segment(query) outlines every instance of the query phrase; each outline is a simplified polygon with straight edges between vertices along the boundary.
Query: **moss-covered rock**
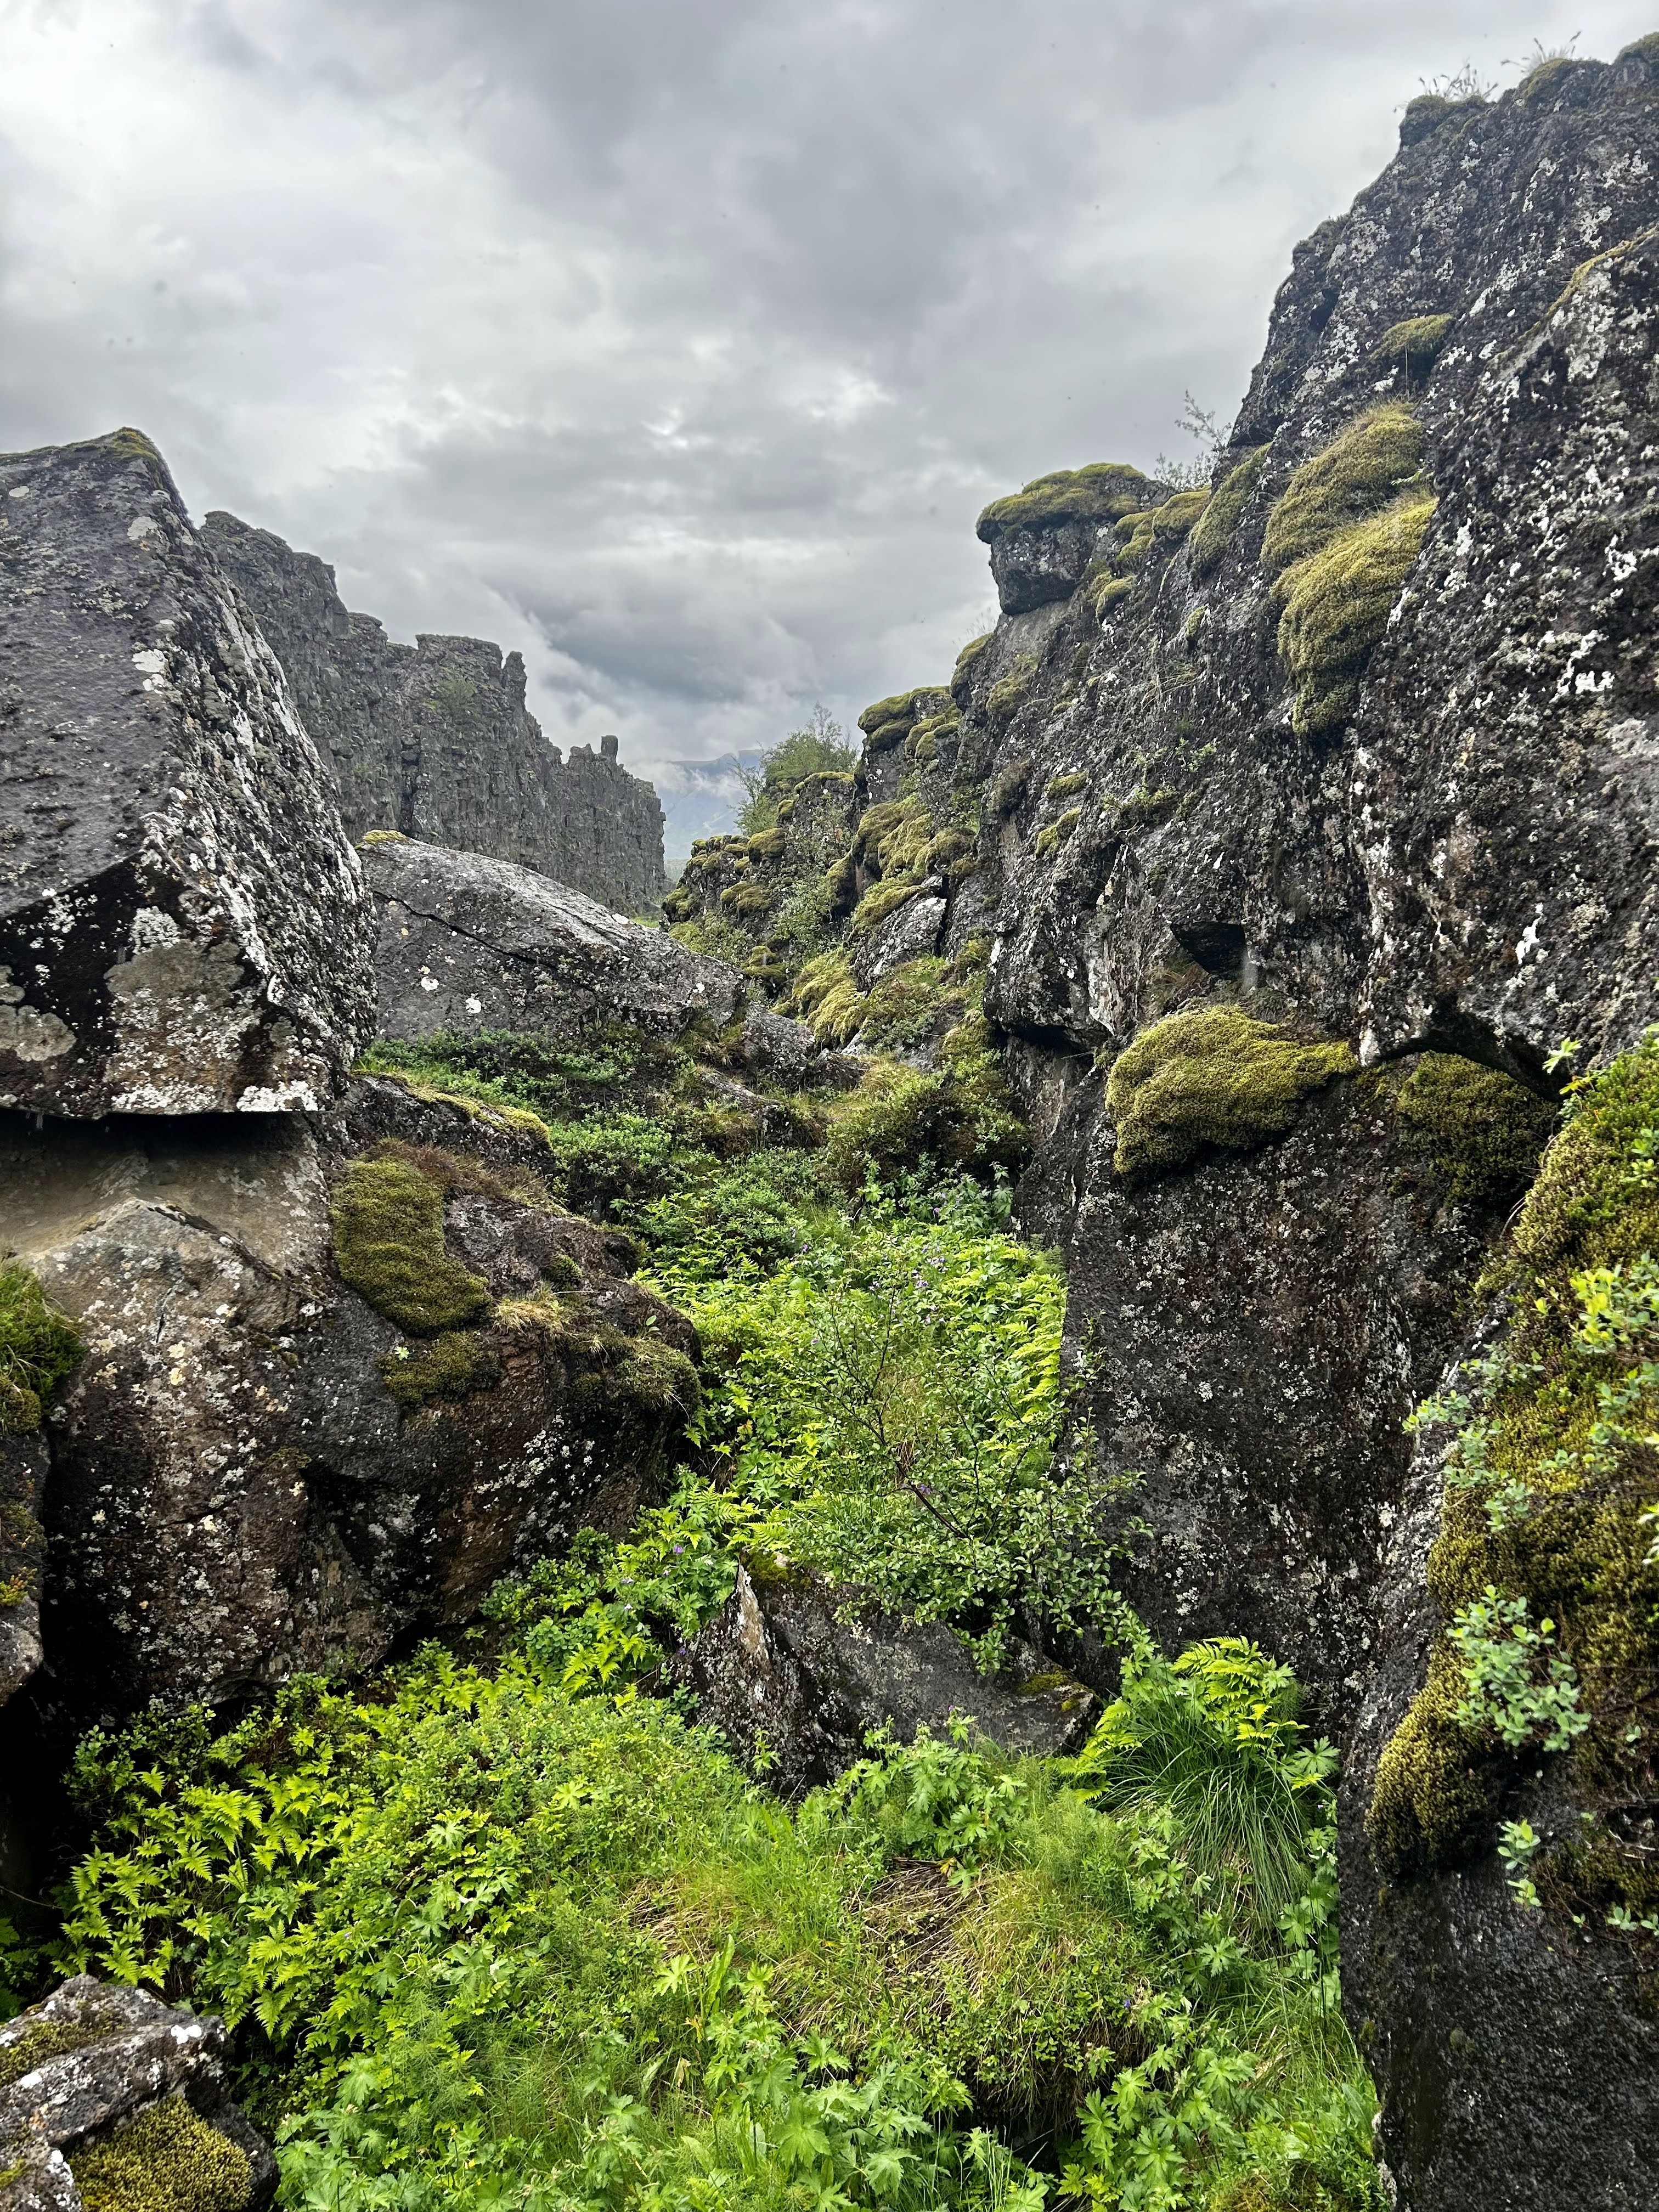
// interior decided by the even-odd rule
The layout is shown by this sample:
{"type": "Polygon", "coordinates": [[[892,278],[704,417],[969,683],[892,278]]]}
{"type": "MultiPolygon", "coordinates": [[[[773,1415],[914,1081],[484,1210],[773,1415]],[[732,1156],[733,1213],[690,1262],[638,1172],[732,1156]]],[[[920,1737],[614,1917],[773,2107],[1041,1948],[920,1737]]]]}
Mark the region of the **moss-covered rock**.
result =
{"type": "Polygon", "coordinates": [[[1269,515],[1262,546],[1262,564],[1274,577],[1316,553],[1352,525],[1385,507],[1420,470],[1424,449],[1423,432],[1412,410],[1402,402],[1391,402],[1367,411],[1346,428],[1328,446],[1297,469],[1269,515]]]}
{"type": "Polygon", "coordinates": [[[1116,1123],[1115,1171],[1127,1178],[1182,1166],[1208,1145],[1229,1150],[1247,1150],[1288,1130],[1305,1095],[1357,1070],[1357,1060],[1346,1043],[1307,1042],[1226,1005],[1174,1014],[1154,1024],[1111,1062],[1105,1096],[1116,1123]]]}
{"type": "Polygon", "coordinates": [[[976,525],[976,535],[985,544],[1021,530],[1040,530],[1066,524],[1112,522],[1141,507],[1151,484],[1140,471],[1125,464],[1091,464],[1075,471],[1055,471],[1029,483],[1021,492],[994,501],[981,512],[976,525]]]}
{"type": "Polygon", "coordinates": [[[445,1245],[443,1193],[429,1177],[404,1158],[353,1159],[336,1186],[331,1206],[334,1255],[342,1279],[371,1305],[404,1328],[421,1334],[453,1331],[477,1320],[489,1308],[489,1292],[484,1281],[450,1257],[445,1245]]]}
{"type": "Polygon", "coordinates": [[[1450,1199],[1461,1205],[1496,1208],[1511,1204],[1532,1179],[1559,1114],[1556,1101],[1541,1098],[1502,1073],[1454,1054],[1425,1054],[1396,1095],[1396,1112],[1404,1133],[1447,1178],[1450,1199]]]}
{"type": "Polygon", "coordinates": [[[1279,651],[1297,685],[1291,720],[1298,735],[1316,736],[1342,725],[1354,711],[1364,665],[1384,633],[1401,592],[1418,558],[1437,503],[1432,493],[1413,491],[1370,519],[1347,528],[1280,577],[1285,601],[1279,631],[1279,651]]]}
{"type": "Polygon", "coordinates": [[[1192,526],[1189,542],[1189,561],[1194,580],[1205,579],[1219,567],[1241,518],[1261,478],[1270,448],[1265,444],[1250,449],[1213,489],[1212,497],[1192,526]]]}
{"type": "Polygon", "coordinates": [[[40,1426],[44,1400],[78,1367],[84,1354],[83,1337],[70,1319],[50,1303],[33,1273],[19,1261],[0,1260],[0,1432],[26,1433],[40,1426]]]}
{"type": "Polygon", "coordinates": [[[1376,359],[1383,365],[1401,368],[1408,379],[1425,374],[1443,348],[1456,319],[1449,313],[1417,315],[1395,323],[1384,334],[1376,350],[1376,359]]]}
{"type": "Polygon", "coordinates": [[[106,2138],[75,2151],[70,2164],[87,2212],[241,2212],[252,2195],[252,2176],[249,2158],[241,2147],[198,2117],[181,2096],[173,2096],[141,2113],[106,2138]]]}

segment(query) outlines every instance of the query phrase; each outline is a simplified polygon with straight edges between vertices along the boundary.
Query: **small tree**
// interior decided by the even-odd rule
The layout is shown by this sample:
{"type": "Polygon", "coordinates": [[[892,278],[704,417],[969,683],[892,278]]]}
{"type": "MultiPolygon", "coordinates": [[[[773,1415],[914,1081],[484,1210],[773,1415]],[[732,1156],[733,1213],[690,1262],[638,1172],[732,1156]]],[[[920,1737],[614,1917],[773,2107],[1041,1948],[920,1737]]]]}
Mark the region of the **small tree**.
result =
{"type": "Polygon", "coordinates": [[[738,829],[750,836],[775,823],[780,802],[787,792],[810,775],[822,772],[848,773],[855,766],[858,752],[825,707],[816,703],[806,725],[792,732],[763,753],[759,764],[738,769],[738,775],[747,795],[738,816],[738,829]]]}

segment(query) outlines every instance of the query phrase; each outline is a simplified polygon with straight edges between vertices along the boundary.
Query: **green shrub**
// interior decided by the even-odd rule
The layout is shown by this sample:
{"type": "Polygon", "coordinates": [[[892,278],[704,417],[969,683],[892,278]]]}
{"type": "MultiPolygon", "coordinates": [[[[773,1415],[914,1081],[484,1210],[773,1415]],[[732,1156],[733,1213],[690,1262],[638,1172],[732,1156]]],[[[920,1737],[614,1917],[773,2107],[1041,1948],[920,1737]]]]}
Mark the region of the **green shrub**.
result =
{"type": "Polygon", "coordinates": [[[1389,506],[1422,465],[1424,435],[1411,409],[1402,402],[1390,402],[1368,411],[1346,428],[1329,446],[1297,469],[1269,515],[1262,546],[1262,562],[1274,577],[1316,553],[1351,526],[1389,506]]]}
{"type": "Polygon", "coordinates": [[[1339,726],[1354,712],[1364,665],[1386,631],[1390,614],[1418,558],[1437,503],[1431,494],[1412,494],[1369,520],[1343,532],[1281,577],[1286,598],[1279,630],[1279,648],[1297,686],[1291,720],[1298,734],[1316,735],[1339,726]]]}
{"type": "Polygon", "coordinates": [[[1225,1005],[1173,1014],[1149,1028],[1112,1062],[1107,1079],[1106,1099],[1116,1122],[1115,1172],[1128,1177],[1182,1166],[1208,1145],[1237,1151],[1251,1148],[1290,1128],[1304,1096],[1357,1070],[1355,1057],[1344,1042],[1310,1043],[1225,1005]]]}
{"type": "Polygon", "coordinates": [[[1449,1395],[1419,1409],[1419,1422],[1448,1432],[1442,1528],[1428,1560],[1428,1586],[1446,1626],[1433,1646],[1426,1680],[1380,1759],[1368,1819],[1378,1858],[1395,1874],[1451,1863],[1491,1845],[1504,1788],[1520,1768],[1553,1754],[1565,1761],[1562,1784],[1582,1814],[1577,1830],[1543,1854],[1529,1878],[1551,1907],[1620,1929],[1659,1912],[1659,1878],[1622,1846],[1620,1809],[1650,1786],[1647,1745],[1659,1723],[1659,1565],[1644,1520],[1659,1492],[1659,1037],[1651,1036],[1601,1073],[1569,1086],[1566,1115],[1486,1287],[1504,1294],[1506,1321],[1494,1346],[1449,1395]]]}
{"type": "Polygon", "coordinates": [[[331,1202],[334,1256],[342,1279],[378,1310],[410,1332],[424,1334],[455,1330],[479,1318],[491,1304],[486,1284],[449,1256],[445,1248],[443,1193],[422,1171],[402,1158],[377,1158],[352,1160],[335,1188],[331,1202]]]}
{"type": "Polygon", "coordinates": [[[1195,580],[1205,578],[1219,567],[1241,518],[1261,479],[1271,447],[1265,445],[1252,448],[1217,485],[1210,501],[1193,526],[1188,542],[1191,572],[1195,580]]]}
{"type": "Polygon", "coordinates": [[[19,1261],[0,1260],[0,1434],[27,1432],[40,1427],[44,1400],[77,1368],[84,1356],[85,1344],[76,1326],[47,1299],[34,1273],[19,1261]]]}
{"type": "Polygon", "coordinates": [[[70,2166],[87,2212],[241,2212],[252,2192],[252,2169],[246,2151],[197,2115],[181,2096],[174,2095],[144,2111],[106,2138],[76,2149],[70,2166]]]}
{"type": "Polygon", "coordinates": [[[958,1012],[965,1010],[965,1001],[957,979],[952,963],[942,958],[928,957],[902,963],[880,977],[865,1000],[860,1029],[866,1047],[878,1050],[915,1049],[929,1041],[943,1012],[953,1004],[958,1012]]]}
{"type": "Polygon", "coordinates": [[[556,1125],[550,1133],[555,1178],[562,1201],[576,1212],[602,1219],[623,1218],[633,1204],[657,1199],[680,1187],[690,1165],[683,1130],[665,1114],[627,1109],[556,1125]]]}
{"type": "Polygon", "coordinates": [[[1453,1054],[1425,1054],[1395,1096],[1395,1114],[1409,1144],[1430,1156],[1448,1181],[1453,1202],[1468,1206],[1505,1207],[1518,1197],[1530,1181],[1559,1115],[1556,1102],[1540,1098],[1509,1076],[1453,1054]]]}
{"type": "Polygon", "coordinates": [[[981,514],[976,526],[977,536],[984,542],[1024,529],[1042,529],[1067,523],[1109,523],[1140,507],[1151,485],[1140,471],[1123,464],[1094,464],[1075,471],[1057,471],[1031,482],[1019,493],[991,502],[981,514]]]}

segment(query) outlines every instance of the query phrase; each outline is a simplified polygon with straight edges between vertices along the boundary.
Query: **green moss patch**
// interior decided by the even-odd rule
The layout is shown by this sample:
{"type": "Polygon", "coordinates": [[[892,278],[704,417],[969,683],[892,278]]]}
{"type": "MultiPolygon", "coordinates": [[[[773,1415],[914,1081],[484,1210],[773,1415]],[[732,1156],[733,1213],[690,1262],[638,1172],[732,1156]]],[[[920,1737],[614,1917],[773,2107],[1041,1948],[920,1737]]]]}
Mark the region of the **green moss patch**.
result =
{"type": "Polygon", "coordinates": [[[914,897],[924,888],[921,881],[902,878],[878,881],[866,892],[854,912],[848,927],[854,937],[865,937],[914,897]]]}
{"type": "Polygon", "coordinates": [[[1036,669],[1036,657],[1029,653],[1016,654],[1005,674],[992,686],[986,698],[986,716],[994,734],[1000,734],[1008,726],[1029,694],[1036,669]]]}
{"type": "Polygon", "coordinates": [[[42,2016],[33,2021],[15,2039],[0,2048],[0,2091],[9,2087],[48,2060],[87,2047],[107,2032],[104,2022],[95,2013],[88,2013],[70,2021],[57,2021],[42,2016]]]}
{"type": "Polygon", "coordinates": [[[1383,634],[1400,593],[1417,560],[1437,504],[1431,493],[1410,493],[1371,519],[1351,526],[1283,575],[1285,606],[1279,629],[1279,650],[1297,685],[1291,721],[1298,734],[1314,737],[1341,726],[1356,709],[1364,668],[1383,634]]]}
{"type": "Polygon", "coordinates": [[[1323,450],[1298,468],[1271,512],[1263,540],[1262,561],[1269,574],[1275,576],[1312,556],[1354,524],[1387,507],[1421,468],[1424,448],[1423,431],[1408,405],[1393,401],[1362,415],[1323,450]]]}
{"type": "Polygon", "coordinates": [[[331,1205],[335,1261],[342,1279],[371,1305],[404,1329],[421,1335],[454,1330],[478,1319],[490,1305],[485,1282],[451,1258],[445,1247],[443,1191],[408,1159],[385,1157],[353,1160],[336,1187],[331,1205]]]}
{"type": "Polygon", "coordinates": [[[70,2167],[88,2212],[241,2212],[252,2191],[249,2159],[240,2147],[202,2120],[180,2097],[174,2096],[143,2112],[103,2142],[89,2145],[73,2154],[70,2167]]]}
{"type": "Polygon", "coordinates": [[[1395,324],[1384,334],[1376,349],[1375,357],[1381,364],[1402,367],[1408,379],[1425,373],[1441,351],[1455,320],[1452,314],[1440,313],[1408,318],[1395,324]]]}
{"type": "Polygon", "coordinates": [[[1052,528],[1068,523],[1100,523],[1114,521],[1143,506],[1151,483],[1140,471],[1122,464],[1094,464],[1075,471],[1054,471],[1027,484],[1021,492],[994,501],[982,511],[976,526],[976,535],[986,544],[1023,529],[1052,528]]]}
{"type": "Polygon", "coordinates": [[[1195,580],[1208,576],[1220,565],[1241,518],[1260,481],[1271,448],[1265,445],[1251,449],[1216,486],[1209,501],[1192,527],[1188,547],[1191,571],[1195,580]]]}
{"type": "Polygon", "coordinates": [[[76,1325],[49,1301],[33,1272],[19,1261],[0,1261],[0,1432],[24,1433],[40,1427],[45,1399],[77,1367],[84,1355],[84,1343],[76,1325]]]}
{"type": "Polygon", "coordinates": [[[1443,1620],[1424,1686],[1380,1759],[1368,1820],[1381,1863],[1395,1875],[1450,1863],[1490,1845],[1507,1784],[1553,1753],[1567,1757],[1566,1785],[1583,1817],[1546,1844],[1527,1881],[1534,1897],[1635,1937],[1659,1930],[1659,1870],[1630,1810],[1659,1800],[1659,1565],[1651,1515],[1659,1492],[1659,1038],[1652,1037],[1569,1092],[1566,1118],[1486,1287],[1504,1296],[1508,1317],[1492,1353],[1468,1370],[1468,1385],[1423,1409],[1419,1419],[1449,1430],[1441,1532],[1428,1559],[1428,1584],[1443,1620]]]}
{"type": "Polygon", "coordinates": [[[1395,1096],[1396,1116],[1409,1145],[1428,1156],[1448,1181],[1453,1202],[1471,1207],[1505,1208],[1519,1197],[1532,1179],[1559,1115],[1556,1102],[1540,1098],[1507,1075],[1455,1055],[1425,1053],[1395,1096]]]}
{"type": "Polygon", "coordinates": [[[1184,1165],[1207,1146],[1244,1151],[1284,1133],[1292,1125],[1303,1097],[1357,1069],[1356,1059],[1345,1042],[1305,1042],[1287,1031],[1250,1018],[1234,1006],[1222,1006],[1176,1013],[1152,1025],[1114,1060],[1108,1075],[1105,1095],[1117,1126],[1115,1171],[1132,1178],[1184,1165]]]}
{"type": "Polygon", "coordinates": [[[501,1379],[500,1362],[477,1332],[447,1332],[429,1342],[398,1347],[381,1360],[380,1371],[389,1394],[407,1411],[441,1400],[460,1401],[480,1390],[493,1388],[501,1379]]]}
{"type": "Polygon", "coordinates": [[[1123,543],[1117,556],[1120,564],[1137,568],[1152,558],[1166,555],[1187,538],[1205,511],[1211,496],[1209,490],[1202,487],[1176,495],[1158,507],[1128,514],[1117,521],[1115,533],[1123,543]]]}

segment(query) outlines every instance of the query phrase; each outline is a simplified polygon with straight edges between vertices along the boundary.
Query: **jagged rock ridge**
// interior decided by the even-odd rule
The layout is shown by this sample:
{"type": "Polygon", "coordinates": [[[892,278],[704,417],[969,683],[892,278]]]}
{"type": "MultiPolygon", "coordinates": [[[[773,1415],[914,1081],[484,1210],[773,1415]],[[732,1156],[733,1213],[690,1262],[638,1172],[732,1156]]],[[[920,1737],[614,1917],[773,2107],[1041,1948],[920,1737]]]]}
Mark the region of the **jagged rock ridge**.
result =
{"type": "Polygon", "coordinates": [[[246,597],[286,671],[301,714],[334,774],[342,818],[353,840],[380,829],[530,866],[625,914],[646,914],[664,891],[663,812],[651,786],[621,768],[613,737],[560,754],[526,708],[522,657],[477,639],[422,634],[413,647],[389,640],[378,620],[343,607],[330,565],[222,511],[206,516],[201,534],[246,597]]]}

